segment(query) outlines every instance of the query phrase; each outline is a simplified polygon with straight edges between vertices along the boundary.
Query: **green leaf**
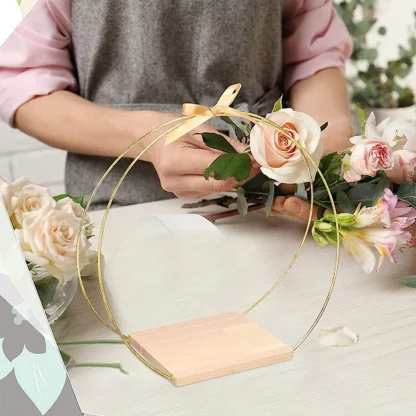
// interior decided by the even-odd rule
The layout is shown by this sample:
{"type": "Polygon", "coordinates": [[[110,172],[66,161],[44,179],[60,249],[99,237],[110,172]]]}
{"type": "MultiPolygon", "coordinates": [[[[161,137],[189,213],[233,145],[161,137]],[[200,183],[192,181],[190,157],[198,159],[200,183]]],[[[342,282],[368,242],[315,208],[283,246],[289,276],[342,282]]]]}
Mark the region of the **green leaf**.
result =
{"type": "Polygon", "coordinates": [[[416,208],[416,182],[408,182],[400,185],[397,192],[397,196],[398,196],[400,200],[408,202],[410,205],[416,208]]]}
{"type": "Polygon", "coordinates": [[[263,187],[265,183],[269,181],[269,178],[265,175],[263,173],[259,173],[259,174],[252,178],[242,185],[244,189],[246,194],[248,194],[254,192],[263,192],[264,188],[263,187]]]}
{"type": "Polygon", "coordinates": [[[250,124],[251,123],[249,123],[245,121],[241,121],[241,124],[246,128],[247,134],[248,135],[250,135],[252,130],[252,128],[250,124]]]}
{"type": "Polygon", "coordinates": [[[267,197],[265,201],[266,217],[269,217],[271,213],[274,200],[275,192],[275,185],[273,181],[267,181],[263,186],[263,190],[268,194],[267,197]]]}
{"type": "Polygon", "coordinates": [[[356,103],[356,112],[358,120],[360,131],[360,132],[363,136],[365,133],[365,128],[368,117],[364,110],[362,110],[356,103]]]}
{"type": "Polygon", "coordinates": [[[348,196],[345,192],[341,191],[338,191],[336,197],[336,202],[343,212],[350,213],[354,213],[355,209],[348,196]]]}
{"type": "Polygon", "coordinates": [[[217,180],[225,180],[233,177],[239,182],[248,178],[250,173],[251,166],[251,162],[250,157],[246,154],[233,153],[231,154],[225,154],[220,156],[205,170],[204,174],[205,180],[212,176],[217,180]]]}
{"type": "Polygon", "coordinates": [[[329,123],[327,122],[324,123],[324,124],[320,126],[321,133],[323,131],[328,127],[329,123]]]}
{"type": "Polygon", "coordinates": [[[53,299],[55,295],[57,287],[59,283],[58,279],[50,276],[35,282],[35,286],[36,288],[44,310],[47,306],[53,299]]]}
{"type": "Polygon", "coordinates": [[[238,153],[235,149],[224,136],[214,133],[202,133],[202,137],[205,144],[210,148],[222,151],[226,153],[238,153]]]}
{"type": "Polygon", "coordinates": [[[385,189],[390,187],[390,183],[388,179],[384,178],[383,178],[381,179],[380,179],[376,186],[373,196],[372,201],[372,206],[376,205],[379,200],[383,197],[385,193],[385,189]]]}
{"type": "Polygon", "coordinates": [[[416,288],[416,276],[408,276],[403,278],[399,281],[404,285],[412,288],[416,288]]]}
{"type": "Polygon", "coordinates": [[[247,136],[243,130],[239,127],[237,125],[233,120],[226,116],[221,116],[220,118],[229,125],[231,126],[235,133],[239,141],[241,141],[247,137],[247,136]]]}
{"type": "Polygon", "coordinates": [[[54,199],[57,203],[58,202],[63,199],[67,198],[67,197],[71,199],[76,203],[84,207],[84,196],[72,196],[68,194],[62,194],[55,196],[54,199]]]}
{"type": "Polygon", "coordinates": [[[317,217],[318,221],[319,220],[323,218],[325,214],[326,208],[322,206],[318,206],[317,217]]]}
{"type": "Polygon", "coordinates": [[[243,189],[240,185],[238,188],[237,186],[237,208],[240,215],[247,215],[248,211],[248,204],[245,195],[244,187],[243,189]]]}
{"type": "Polygon", "coordinates": [[[283,107],[283,94],[279,99],[274,105],[272,111],[272,112],[276,112],[282,109],[283,107]]]}
{"type": "Polygon", "coordinates": [[[60,354],[66,368],[67,367],[68,367],[73,360],[73,358],[71,356],[60,350],[60,354]]]}
{"type": "Polygon", "coordinates": [[[350,188],[347,193],[351,203],[352,203],[355,208],[361,203],[363,205],[368,207],[372,205],[373,196],[375,192],[376,185],[372,183],[364,182],[366,183],[358,183],[357,185],[350,188]]]}

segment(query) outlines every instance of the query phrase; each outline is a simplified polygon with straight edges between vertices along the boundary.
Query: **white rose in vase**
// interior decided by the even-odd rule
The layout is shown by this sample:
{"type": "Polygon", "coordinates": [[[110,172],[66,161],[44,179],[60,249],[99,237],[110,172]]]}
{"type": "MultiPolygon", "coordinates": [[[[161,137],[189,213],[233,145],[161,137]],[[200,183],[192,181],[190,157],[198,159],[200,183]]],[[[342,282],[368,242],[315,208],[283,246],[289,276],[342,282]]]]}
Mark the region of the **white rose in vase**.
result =
{"type": "Polygon", "coordinates": [[[13,204],[19,196],[21,192],[24,187],[30,184],[30,181],[26,178],[22,178],[10,184],[5,181],[0,177],[0,195],[10,216],[13,212],[13,204]]]}
{"type": "MultiPolygon", "coordinates": [[[[46,214],[46,216],[38,211],[38,214],[25,217],[22,225],[22,229],[16,229],[15,232],[27,261],[42,267],[49,273],[60,281],[62,285],[75,276],[77,272],[77,266],[76,262],[77,256],[77,241],[80,224],[80,220],[70,212],[55,209],[46,214]]],[[[81,269],[89,263],[89,249],[91,245],[87,237],[84,229],[81,236],[80,243],[80,265],[81,269]]]]}
{"type": "Polygon", "coordinates": [[[11,205],[11,201],[12,193],[10,185],[2,179],[0,177],[0,197],[1,197],[3,201],[7,211],[10,215],[12,211],[11,205]]]}
{"type": "MultiPolygon", "coordinates": [[[[256,161],[261,165],[261,169],[264,174],[270,178],[280,183],[286,183],[291,184],[309,182],[310,179],[303,155],[294,142],[281,133],[266,125],[260,126],[256,125],[253,129],[250,136],[250,144],[251,152],[256,161]]],[[[310,154],[317,165],[322,155],[323,148],[321,137],[321,130],[319,124],[309,115],[289,109],[282,109],[266,116],[266,118],[277,124],[286,130],[291,136],[298,143],[310,154]]],[[[308,161],[313,179],[316,174],[316,169],[308,161]]]]}
{"type": "Polygon", "coordinates": [[[21,190],[20,194],[17,193],[18,185],[14,189],[12,183],[12,193],[14,190],[14,194],[11,199],[11,208],[12,206],[11,221],[15,228],[21,228],[26,217],[31,216],[39,220],[49,212],[55,208],[56,204],[48,189],[37,185],[31,184],[24,186],[21,190]]]}

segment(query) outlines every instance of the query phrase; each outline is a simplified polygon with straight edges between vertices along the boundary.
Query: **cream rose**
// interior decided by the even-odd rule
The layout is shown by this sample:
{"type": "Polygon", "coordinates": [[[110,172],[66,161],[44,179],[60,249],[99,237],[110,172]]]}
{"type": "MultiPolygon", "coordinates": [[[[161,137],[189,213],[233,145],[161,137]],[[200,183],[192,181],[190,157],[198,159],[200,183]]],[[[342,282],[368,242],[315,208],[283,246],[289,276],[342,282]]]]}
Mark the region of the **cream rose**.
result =
{"type": "Polygon", "coordinates": [[[9,215],[10,215],[12,211],[11,206],[11,201],[12,193],[10,185],[2,179],[0,177],[0,196],[2,199],[7,211],[8,211],[9,215]]]}
{"type": "MultiPolygon", "coordinates": [[[[81,220],[85,212],[84,208],[79,204],[73,201],[70,197],[65,197],[67,198],[62,199],[57,202],[56,207],[59,211],[60,210],[71,213],[76,218],[81,220]]],[[[85,219],[85,223],[89,225],[90,221],[88,215],[87,215],[85,219]]]]}
{"type": "MultiPolygon", "coordinates": [[[[296,145],[284,135],[267,126],[261,126],[256,125],[253,129],[250,136],[250,145],[252,154],[256,161],[261,165],[261,169],[264,174],[270,178],[280,183],[286,183],[291,184],[308,182],[310,179],[304,158],[301,152],[296,145]]],[[[320,126],[312,117],[304,113],[298,112],[291,109],[283,109],[267,115],[266,118],[274,122],[279,125],[287,131],[295,141],[299,143],[312,157],[318,166],[323,150],[320,126]]],[[[316,174],[316,170],[308,161],[313,179],[316,174]]]]}
{"type": "Polygon", "coordinates": [[[12,185],[12,191],[15,191],[11,199],[12,212],[11,217],[13,225],[17,228],[21,228],[24,220],[28,216],[33,216],[39,219],[44,216],[54,208],[56,204],[50,193],[50,191],[46,188],[32,184],[24,186],[19,195],[17,192],[18,185],[14,190],[12,185]]]}
{"type": "MultiPolygon", "coordinates": [[[[43,267],[46,271],[59,280],[61,284],[64,284],[76,275],[77,269],[76,257],[77,241],[80,224],[80,220],[75,217],[72,213],[56,209],[49,212],[38,221],[35,214],[24,218],[22,229],[16,229],[15,232],[24,254],[26,260],[43,267]]],[[[87,238],[84,230],[80,240],[80,265],[81,269],[89,263],[89,250],[91,245],[87,238]]]]}

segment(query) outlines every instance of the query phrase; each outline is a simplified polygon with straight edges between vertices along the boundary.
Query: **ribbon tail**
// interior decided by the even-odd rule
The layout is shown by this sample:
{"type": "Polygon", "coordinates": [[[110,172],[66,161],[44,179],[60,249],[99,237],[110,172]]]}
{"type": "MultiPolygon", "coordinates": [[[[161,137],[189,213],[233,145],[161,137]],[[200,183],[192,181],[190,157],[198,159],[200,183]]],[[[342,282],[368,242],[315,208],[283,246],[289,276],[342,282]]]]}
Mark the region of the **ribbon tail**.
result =
{"type": "Polygon", "coordinates": [[[191,119],[187,122],[182,125],[178,126],[165,135],[165,146],[175,141],[181,137],[185,135],[206,122],[213,117],[211,116],[195,116],[195,118],[191,119]]]}

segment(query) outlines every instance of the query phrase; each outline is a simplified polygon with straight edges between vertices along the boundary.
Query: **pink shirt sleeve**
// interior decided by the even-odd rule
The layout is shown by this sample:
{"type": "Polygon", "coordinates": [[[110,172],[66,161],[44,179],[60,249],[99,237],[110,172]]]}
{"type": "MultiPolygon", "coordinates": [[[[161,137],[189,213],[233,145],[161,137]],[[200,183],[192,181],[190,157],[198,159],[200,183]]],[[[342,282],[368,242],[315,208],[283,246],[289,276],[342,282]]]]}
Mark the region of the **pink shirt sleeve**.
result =
{"type": "Polygon", "coordinates": [[[350,56],[352,52],[352,42],[346,27],[335,11],[331,0],[286,0],[283,16],[283,49],[284,71],[284,90],[286,91],[296,82],[311,76],[323,69],[333,67],[339,68],[345,72],[345,62],[350,56]]]}
{"type": "Polygon", "coordinates": [[[71,32],[70,0],[40,0],[0,48],[0,117],[13,126],[14,120],[14,115],[17,109],[23,104],[36,96],[46,95],[54,91],[67,89],[75,91],[77,87],[70,55],[71,32]]]}

